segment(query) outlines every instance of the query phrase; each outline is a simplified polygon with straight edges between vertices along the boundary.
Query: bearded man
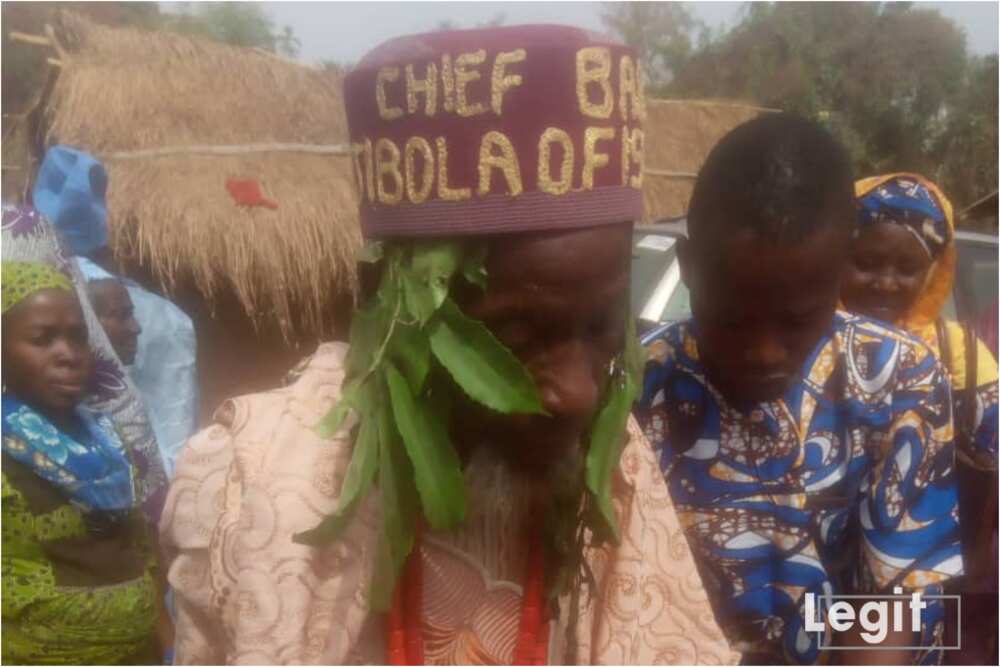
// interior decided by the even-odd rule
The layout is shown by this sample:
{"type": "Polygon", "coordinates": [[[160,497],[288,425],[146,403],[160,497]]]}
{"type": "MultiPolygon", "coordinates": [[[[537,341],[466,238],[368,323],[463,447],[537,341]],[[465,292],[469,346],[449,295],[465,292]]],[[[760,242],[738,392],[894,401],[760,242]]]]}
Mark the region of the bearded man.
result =
{"type": "Polygon", "coordinates": [[[362,305],[352,326],[351,344],[323,344],[287,387],[230,401],[216,416],[217,423],[191,440],[182,456],[162,524],[162,540],[173,555],[169,576],[178,605],[177,663],[565,664],[724,663],[734,659],[715,621],[653,453],[629,415],[642,363],[628,313],[632,221],[641,218],[642,98],[632,51],[580,30],[550,25],[432,33],[392,40],[369,53],[345,80],[345,97],[365,237],[362,305]]]}

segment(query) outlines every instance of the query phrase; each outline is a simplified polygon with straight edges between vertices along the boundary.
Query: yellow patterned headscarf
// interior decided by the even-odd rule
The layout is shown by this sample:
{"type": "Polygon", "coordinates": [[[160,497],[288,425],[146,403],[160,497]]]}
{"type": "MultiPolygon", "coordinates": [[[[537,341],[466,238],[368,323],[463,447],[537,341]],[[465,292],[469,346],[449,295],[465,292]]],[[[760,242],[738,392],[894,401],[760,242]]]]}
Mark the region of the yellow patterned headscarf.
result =
{"type": "Polygon", "coordinates": [[[61,289],[73,292],[73,285],[69,278],[51,266],[42,263],[13,261],[3,261],[0,288],[2,295],[2,313],[6,314],[11,308],[29,296],[43,289],[61,289]]]}
{"type": "Polygon", "coordinates": [[[954,216],[951,203],[941,190],[934,183],[920,175],[911,173],[893,173],[859,180],[855,184],[855,196],[859,200],[886,183],[901,178],[916,181],[932,193],[943,211],[948,230],[942,237],[945,243],[941,250],[932,254],[933,262],[920,295],[900,322],[894,324],[912,332],[916,332],[933,323],[938,317],[952,290],[957,257],[954,239],[954,216]]]}

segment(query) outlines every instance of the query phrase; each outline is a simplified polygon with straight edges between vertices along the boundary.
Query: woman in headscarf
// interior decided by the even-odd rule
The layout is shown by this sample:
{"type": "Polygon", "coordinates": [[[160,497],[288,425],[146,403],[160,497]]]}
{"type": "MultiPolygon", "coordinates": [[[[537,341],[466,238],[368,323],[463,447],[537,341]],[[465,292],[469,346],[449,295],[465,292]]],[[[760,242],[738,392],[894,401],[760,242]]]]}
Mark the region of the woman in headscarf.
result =
{"type": "MultiPolygon", "coordinates": [[[[929,344],[951,376],[960,497],[960,508],[966,578],[962,618],[971,620],[978,615],[969,613],[975,600],[965,597],[970,592],[984,598],[984,612],[996,613],[996,526],[997,518],[996,489],[998,409],[997,362],[983,342],[976,337],[974,325],[944,319],[941,312],[952,291],[957,258],[952,204],[934,183],[917,174],[901,173],[869,178],[856,182],[857,224],[850,260],[842,288],[842,299],[847,310],[895,324],[929,344]],[[982,588],[985,581],[993,582],[991,588],[982,588]]],[[[971,648],[975,643],[963,628],[962,646],[971,648]]],[[[994,633],[992,652],[996,651],[994,633]]]]}
{"type": "Polygon", "coordinates": [[[70,278],[84,314],[88,329],[93,368],[84,401],[87,406],[108,416],[113,423],[137,469],[136,483],[139,500],[151,526],[157,525],[166,494],[167,480],[159,450],[144,406],[89,300],[86,281],[72,256],[68,241],[58,235],[50,222],[31,207],[4,205],[2,211],[2,236],[3,260],[41,263],[55,268],[70,278]]]}
{"type": "Polygon", "coordinates": [[[995,469],[997,464],[997,364],[989,350],[974,334],[973,327],[942,318],[941,312],[952,290],[957,255],[954,240],[952,205],[934,183],[916,174],[892,174],[860,180],[856,185],[858,228],[853,242],[851,259],[842,290],[843,303],[848,310],[894,324],[910,332],[930,345],[950,374],[956,403],[954,417],[959,437],[956,443],[960,458],[978,469],[995,469]]]}
{"type": "Polygon", "coordinates": [[[148,540],[149,526],[137,503],[134,466],[110,419],[81,405],[93,369],[87,325],[71,280],[56,269],[43,263],[4,261],[2,265],[3,384],[2,409],[2,648],[5,661],[14,664],[152,664],[159,661],[154,637],[160,605],[155,576],[155,557],[148,540]]]}

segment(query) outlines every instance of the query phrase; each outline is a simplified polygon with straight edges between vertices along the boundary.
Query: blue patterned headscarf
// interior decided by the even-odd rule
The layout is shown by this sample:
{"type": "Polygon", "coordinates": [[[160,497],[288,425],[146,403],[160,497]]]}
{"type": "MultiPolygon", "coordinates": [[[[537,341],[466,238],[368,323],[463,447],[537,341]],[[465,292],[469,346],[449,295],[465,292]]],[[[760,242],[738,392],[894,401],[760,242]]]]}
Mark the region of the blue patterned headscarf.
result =
{"type": "Polygon", "coordinates": [[[901,174],[885,180],[857,197],[857,220],[859,227],[886,222],[900,224],[914,236],[931,258],[936,260],[951,240],[952,232],[941,203],[935,193],[928,188],[920,177],[901,174]]]}
{"type": "Polygon", "coordinates": [[[42,414],[13,396],[5,394],[2,400],[2,451],[64,492],[70,501],[86,512],[100,512],[108,514],[110,519],[123,518],[135,505],[133,468],[109,418],[79,406],[75,410],[84,430],[74,438],[53,424],[42,414]]]}

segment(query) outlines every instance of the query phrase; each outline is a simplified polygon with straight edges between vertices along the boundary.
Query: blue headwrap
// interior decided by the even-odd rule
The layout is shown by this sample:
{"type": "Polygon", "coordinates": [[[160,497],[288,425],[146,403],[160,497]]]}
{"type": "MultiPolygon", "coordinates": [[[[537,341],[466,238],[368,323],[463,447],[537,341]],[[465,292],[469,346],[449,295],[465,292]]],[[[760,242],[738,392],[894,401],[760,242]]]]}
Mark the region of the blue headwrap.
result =
{"type": "Polygon", "coordinates": [[[858,221],[859,227],[882,222],[898,223],[914,236],[932,259],[936,259],[951,240],[951,229],[941,205],[933,192],[918,178],[905,175],[896,175],[857,197],[858,221]]]}
{"type": "Polygon", "coordinates": [[[33,206],[50,221],[65,240],[74,255],[87,255],[108,244],[107,210],[106,205],[107,174],[102,164],[91,155],[71,147],[58,145],[48,150],[41,166],[33,193],[33,206]]]}

